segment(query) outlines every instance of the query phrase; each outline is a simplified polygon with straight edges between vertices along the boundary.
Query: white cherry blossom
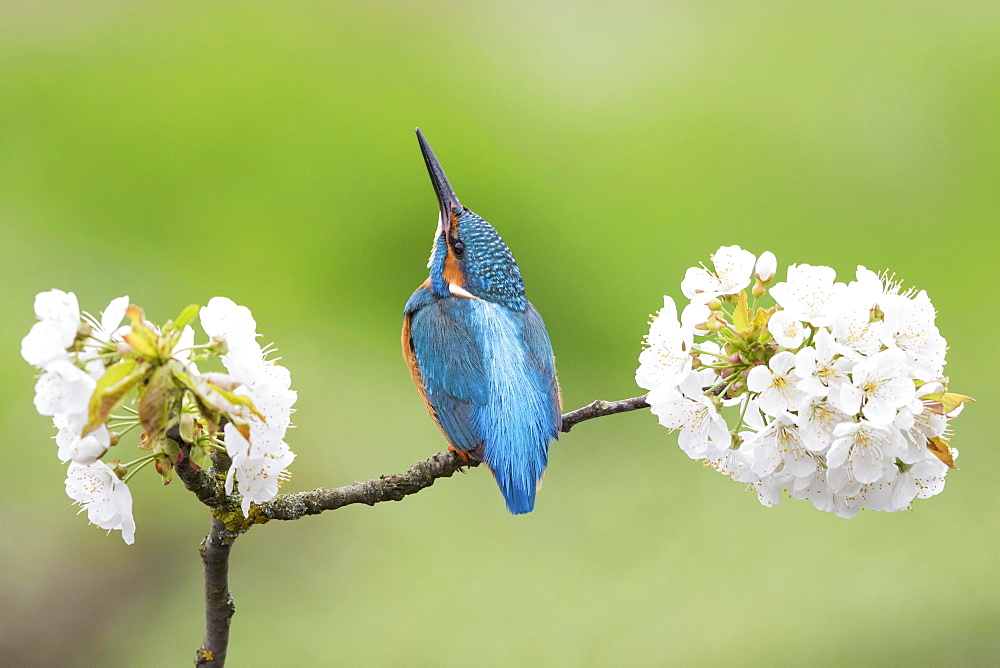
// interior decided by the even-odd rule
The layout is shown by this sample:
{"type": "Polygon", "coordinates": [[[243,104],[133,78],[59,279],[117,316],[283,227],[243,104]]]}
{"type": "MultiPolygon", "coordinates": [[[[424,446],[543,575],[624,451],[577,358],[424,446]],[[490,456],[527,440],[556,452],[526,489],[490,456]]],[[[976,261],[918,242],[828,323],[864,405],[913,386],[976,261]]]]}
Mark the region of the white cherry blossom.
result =
{"type": "Polygon", "coordinates": [[[826,397],[831,387],[836,387],[842,383],[851,383],[849,374],[854,365],[853,361],[844,355],[845,351],[843,347],[836,344],[828,329],[820,328],[813,339],[813,345],[802,349],[796,353],[795,373],[801,380],[799,388],[806,393],[822,397],[826,397]]]}
{"type": "Polygon", "coordinates": [[[831,330],[834,340],[846,349],[845,354],[855,357],[869,356],[878,352],[882,348],[881,338],[884,325],[881,321],[873,321],[870,308],[863,305],[843,304],[834,317],[831,330]]]}
{"type": "Polygon", "coordinates": [[[121,325],[130,304],[130,298],[126,295],[112,300],[104,310],[99,321],[88,314],[83,315],[91,326],[90,339],[84,346],[82,358],[86,360],[97,355],[104,346],[112,346],[122,341],[124,335],[128,334],[131,329],[130,325],[121,325]]]}
{"type": "Polygon", "coordinates": [[[777,263],[775,255],[770,251],[766,251],[757,258],[753,271],[755,278],[765,284],[769,282],[774,278],[777,268],[777,263]]]}
{"type": "Polygon", "coordinates": [[[659,387],[675,387],[686,377],[692,366],[691,348],[693,341],[693,331],[685,328],[678,322],[676,306],[672,298],[664,296],[664,305],[652,320],[649,333],[646,339],[647,347],[640,354],[639,359],[640,365],[636,373],[636,381],[639,386],[652,391],[659,387]]]}
{"type": "Polygon", "coordinates": [[[886,292],[884,284],[876,273],[858,264],[856,271],[856,280],[848,283],[842,294],[842,302],[850,307],[870,311],[876,308],[886,292]]]}
{"type": "Polygon", "coordinates": [[[244,514],[249,513],[249,503],[264,503],[277,494],[277,487],[283,470],[294,458],[283,438],[290,424],[290,417],[298,394],[279,383],[265,378],[253,384],[237,388],[236,393],[248,396],[264,419],[245,411],[243,418],[249,423],[250,437],[249,443],[232,423],[227,423],[224,429],[227,452],[233,461],[225,483],[226,493],[232,493],[234,480],[240,481],[240,491],[243,496],[244,514]]]}
{"type": "Polygon", "coordinates": [[[817,468],[812,474],[794,479],[789,488],[789,493],[792,498],[801,500],[806,499],[810,500],[816,509],[825,512],[834,512],[833,494],[827,481],[826,471],[817,468]]]}
{"type": "Polygon", "coordinates": [[[927,455],[927,443],[929,439],[941,437],[945,434],[948,424],[948,417],[936,411],[932,402],[927,402],[917,399],[908,406],[899,411],[892,425],[899,431],[908,447],[907,452],[900,458],[905,462],[911,463],[918,461],[927,455]]]}
{"type": "Polygon", "coordinates": [[[908,377],[905,355],[899,349],[888,349],[858,363],[852,370],[852,384],[844,383],[839,384],[840,392],[835,396],[831,395],[831,400],[841,410],[850,415],[856,414],[859,409],[866,419],[876,424],[887,425],[892,423],[898,410],[911,402],[915,395],[914,382],[908,377]]]}
{"type": "Polygon", "coordinates": [[[29,364],[44,369],[56,362],[68,360],[67,349],[73,344],[80,326],[80,313],[77,299],[74,293],[67,293],[57,289],[37,294],[34,304],[34,311],[39,321],[34,324],[28,334],[21,341],[21,355],[29,364]]]}
{"type": "MultiPolygon", "coordinates": [[[[286,469],[292,462],[295,456],[283,441],[274,451],[260,457],[252,457],[239,455],[233,459],[230,475],[234,475],[242,495],[241,507],[245,516],[249,516],[249,510],[252,503],[260,504],[268,502],[277,495],[281,483],[288,475],[286,469]]],[[[227,488],[231,494],[232,484],[227,476],[227,488]]]]}
{"type": "MultiPolygon", "coordinates": [[[[256,323],[250,311],[226,298],[215,297],[200,312],[203,329],[213,338],[225,341],[229,351],[221,357],[230,377],[241,385],[235,390],[236,394],[248,396],[264,420],[245,409],[240,417],[250,426],[250,441],[245,439],[233,423],[228,423],[224,429],[227,451],[233,462],[225,482],[226,493],[232,493],[236,482],[243,497],[243,512],[247,515],[251,503],[264,503],[276,495],[280,481],[286,474],[284,470],[295,457],[284,440],[297,394],[290,389],[291,379],[286,368],[266,359],[267,353],[257,342],[256,323]]],[[[666,318],[659,326],[656,336],[669,337],[670,325],[666,318]]],[[[676,323],[676,310],[672,316],[676,323]]]]}
{"type": "MultiPolygon", "coordinates": [[[[724,475],[731,477],[736,482],[756,482],[759,478],[752,470],[753,459],[749,448],[744,447],[746,443],[746,439],[739,449],[727,448],[718,456],[714,458],[706,458],[706,463],[724,475]]],[[[748,437],[753,435],[748,433],[748,437]]]]}
{"type": "Polygon", "coordinates": [[[940,460],[929,454],[913,464],[903,464],[891,467],[891,472],[879,481],[865,488],[865,506],[872,509],[893,512],[907,509],[915,498],[928,498],[943,490],[947,468],[940,460]]]}
{"type": "Polygon", "coordinates": [[[787,280],[770,288],[777,307],[747,299],[722,299],[722,309],[709,310],[709,300],[745,291],[752,271],[758,282],[751,291],[755,301],[768,296],[765,286],[777,269],[773,254],[764,253],[751,265],[752,254],[737,247],[723,247],[713,257],[715,269],[691,268],[680,287],[691,302],[679,318],[672,299],[651,328],[636,380],[649,391],[645,398],[663,426],[679,430],[678,443],[685,453],[754,490],[763,506],[777,505],[785,491],[795,499],[809,499],[817,509],[848,519],[863,510],[898,511],[941,490],[949,465],[938,458],[950,437],[950,422],[963,410],[965,397],[949,394],[943,375],[946,345],[935,324],[935,312],[925,291],[903,290],[893,277],[857,266],[854,281],[839,284],[833,268],[803,264],[790,266],[787,280]]]}
{"type": "Polygon", "coordinates": [[[711,310],[708,305],[695,302],[687,305],[682,311],[680,319],[681,325],[686,331],[694,332],[696,327],[706,322],[709,318],[711,314],[711,310]]]}
{"type": "Polygon", "coordinates": [[[731,441],[725,419],[719,414],[711,400],[707,397],[694,398],[680,396],[651,407],[651,411],[658,416],[660,424],[670,429],[679,429],[678,442],[682,450],[692,458],[714,458],[720,456],[724,450],[729,448],[731,441]]]}
{"type": "Polygon", "coordinates": [[[67,360],[60,360],[50,364],[48,370],[40,376],[36,382],[34,403],[37,411],[43,416],[52,416],[62,413],[80,413],[86,411],[92,394],[97,385],[93,377],[67,360]]]}
{"type": "Polygon", "coordinates": [[[760,479],[752,483],[754,490],[757,494],[759,502],[766,507],[772,507],[780,504],[780,494],[783,485],[793,479],[789,476],[786,476],[778,474],[774,474],[760,479]]]}
{"type": "Polygon", "coordinates": [[[875,482],[883,476],[883,465],[887,462],[891,463],[893,457],[899,452],[899,448],[893,443],[893,436],[888,427],[878,425],[863,419],[859,422],[843,423],[836,427],[832,444],[826,456],[827,463],[831,471],[841,468],[848,474],[848,478],[862,484],[875,482]]]}
{"type": "Polygon", "coordinates": [[[796,408],[805,395],[797,386],[800,379],[793,373],[795,362],[795,355],[789,351],[782,351],[773,356],[767,366],[757,366],[750,370],[747,380],[747,386],[750,391],[758,393],[757,401],[760,408],[767,415],[776,416],[796,408]]]}
{"type": "Polygon", "coordinates": [[[797,348],[803,343],[805,336],[805,329],[798,316],[788,311],[781,310],[772,314],[768,321],[768,330],[778,345],[784,348],[793,349],[797,348]]]}
{"type": "Polygon", "coordinates": [[[71,460],[79,464],[90,464],[101,458],[110,446],[110,435],[106,426],[102,425],[85,436],[80,436],[87,422],[87,412],[79,413],[64,413],[53,415],[53,421],[58,431],[56,438],[59,459],[64,462],[71,460]]]}
{"type": "Polygon", "coordinates": [[[851,421],[850,417],[834,407],[825,397],[817,395],[808,395],[797,408],[796,423],[799,427],[804,445],[814,453],[824,453],[830,445],[835,428],[839,424],[851,421]]]}
{"type": "Polygon", "coordinates": [[[780,306],[811,325],[819,327],[831,325],[840,293],[846,286],[842,283],[835,283],[836,273],[831,267],[802,264],[789,266],[787,281],[775,284],[770,290],[770,294],[780,306]]]}
{"type": "Polygon", "coordinates": [[[248,308],[237,304],[230,299],[223,297],[213,297],[206,306],[201,309],[199,315],[202,327],[211,338],[226,341],[230,354],[243,348],[257,346],[256,322],[248,308]]]}
{"type": "Polygon", "coordinates": [[[810,475],[816,470],[817,460],[805,446],[804,441],[793,416],[787,412],[779,415],[766,427],[760,431],[748,442],[753,454],[753,471],[762,477],[772,474],[780,468],[789,475],[796,478],[810,475]]]}
{"type": "Polygon", "coordinates": [[[887,486],[887,505],[884,509],[890,512],[904,510],[909,507],[914,498],[929,498],[943,490],[947,468],[941,461],[934,457],[930,457],[906,466],[891,481],[887,486]]]}
{"type": "Polygon", "coordinates": [[[132,498],[128,486],[122,482],[108,465],[99,460],[89,464],[70,463],[65,486],[67,494],[86,511],[90,522],[104,529],[121,531],[123,540],[128,544],[134,544],[135,524],[132,514],[132,498]]]}
{"type": "Polygon", "coordinates": [[[713,298],[723,295],[737,294],[749,285],[756,258],[752,253],[735,245],[719,248],[712,256],[714,272],[702,267],[689,268],[681,285],[682,294],[693,302],[706,303],[713,298]]]}
{"type": "Polygon", "coordinates": [[[879,304],[884,314],[884,326],[881,332],[881,341],[887,346],[898,348],[905,352],[914,376],[925,381],[942,377],[947,345],[934,323],[936,314],[926,291],[921,291],[911,299],[901,295],[886,295],[879,304]]]}

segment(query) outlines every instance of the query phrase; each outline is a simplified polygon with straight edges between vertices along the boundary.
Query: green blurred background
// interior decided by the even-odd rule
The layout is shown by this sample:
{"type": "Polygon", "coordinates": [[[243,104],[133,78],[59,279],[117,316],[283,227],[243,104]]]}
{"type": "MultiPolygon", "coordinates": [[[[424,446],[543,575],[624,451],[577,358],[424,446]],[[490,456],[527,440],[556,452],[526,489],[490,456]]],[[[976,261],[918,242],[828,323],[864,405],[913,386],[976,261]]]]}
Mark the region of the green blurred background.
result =
{"type": "Polygon", "coordinates": [[[582,424],[555,446],[536,513],[512,518],[484,469],[444,481],[408,500],[256,528],[233,548],[232,585],[237,603],[230,654],[233,666],[336,665],[995,664],[1000,662],[1000,589],[996,358],[985,350],[998,325],[984,289],[996,286],[1000,194],[1000,4],[974,2],[494,3],[235,3],[9,2],[0,3],[0,411],[8,457],[0,472],[0,664],[185,666],[201,640],[203,609],[197,545],[208,527],[208,513],[177,483],[163,489],[153,473],[133,483],[138,540],[132,548],[86,524],[65,497],[49,421],[32,411],[32,371],[17,354],[36,292],[55,287],[73,291],[91,312],[124,293],[158,321],[221,294],[252,307],[264,339],[277,342],[300,396],[291,443],[297,455],[286,491],[332,486],[403,470],[445,446],[415,393],[398,351],[402,304],[423,279],[437,208],[412,130],[423,127],[463,201],[496,225],[513,250],[554,343],[566,407],[637,395],[632,376],[648,316],[677,288],[685,269],[725,243],[775,252],[781,262],[827,263],[849,278],[856,264],[888,269],[930,292],[948,342],[952,389],[979,398],[954,426],[961,458],[942,495],[897,515],[867,512],[848,522],[793,500],[768,510],[740,486],[688,459],[647,411],[582,424]]]}

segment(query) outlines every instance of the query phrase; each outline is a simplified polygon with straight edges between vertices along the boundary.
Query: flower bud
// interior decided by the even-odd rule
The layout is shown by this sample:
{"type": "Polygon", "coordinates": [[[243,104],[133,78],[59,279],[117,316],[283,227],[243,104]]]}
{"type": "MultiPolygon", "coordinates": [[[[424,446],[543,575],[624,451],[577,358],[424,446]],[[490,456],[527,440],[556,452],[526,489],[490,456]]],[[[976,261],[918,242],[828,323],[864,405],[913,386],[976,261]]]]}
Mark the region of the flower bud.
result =
{"type": "Polygon", "coordinates": [[[775,255],[771,251],[766,251],[758,257],[754,267],[754,275],[761,284],[766,286],[774,277],[777,268],[775,255]]]}
{"type": "Polygon", "coordinates": [[[707,304],[713,312],[720,310],[722,305],[721,301],[717,298],[712,298],[707,304]]]}
{"type": "Polygon", "coordinates": [[[917,389],[917,396],[920,397],[933,394],[939,394],[944,392],[945,388],[943,384],[935,381],[935,382],[926,383],[917,389]]]}
{"type": "Polygon", "coordinates": [[[154,465],[157,471],[161,476],[163,485],[167,485],[172,479],[174,465],[167,456],[158,456],[154,461],[154,465]]]}
{"type": "Polygon", "coordinates": [[[212,351],[216,354],[221,356],[229,353],[229,347],[227,341],[220,337],[214,337],[211,339],[212,351]]]}
{"type": "Polygon", "coordinates": [[[727,359],[728,363],[733,365],[737,365],[743,362],[741,355],[737,352],[732,352],[727,359]]]}
{"type": "Polygon", "coordinates": [[[766,294],[766,288],[764,283],[757,279],[753,288],[752,287],[752,292],[753,296],[759,298],[766,294]]]}

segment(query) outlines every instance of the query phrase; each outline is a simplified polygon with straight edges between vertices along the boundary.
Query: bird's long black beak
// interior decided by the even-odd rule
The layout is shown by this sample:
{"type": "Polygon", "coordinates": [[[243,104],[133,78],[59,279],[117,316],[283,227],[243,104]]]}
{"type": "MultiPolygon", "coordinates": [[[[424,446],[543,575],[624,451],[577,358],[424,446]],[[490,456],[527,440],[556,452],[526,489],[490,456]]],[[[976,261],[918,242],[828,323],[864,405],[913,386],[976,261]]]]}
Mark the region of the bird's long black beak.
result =
{"type": "Polygon", "coordinates": [[[461,204],[452,188],[444,171],[429,144],[420,129],[416,128],[416,133],[427,169],[439,203],[440,211],[439,229],[444,230],[451,220],[451,213],[453,209],[461,209],[461,204]]]}

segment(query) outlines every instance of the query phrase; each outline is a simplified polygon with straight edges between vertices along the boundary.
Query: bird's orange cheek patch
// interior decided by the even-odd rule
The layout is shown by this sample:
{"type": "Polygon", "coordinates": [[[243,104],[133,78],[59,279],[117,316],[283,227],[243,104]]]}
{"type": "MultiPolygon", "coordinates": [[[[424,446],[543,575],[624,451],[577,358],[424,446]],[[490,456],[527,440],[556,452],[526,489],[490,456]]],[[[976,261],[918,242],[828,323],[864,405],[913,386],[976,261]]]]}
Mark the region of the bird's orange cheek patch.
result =
{"type": "Polygon", "coordinates": [[[443,279],[448,284],[463,287],[466,285],[466,279],[458,264],[457,260],[450,249],[445,261],[443,272],[443,279]]]}

